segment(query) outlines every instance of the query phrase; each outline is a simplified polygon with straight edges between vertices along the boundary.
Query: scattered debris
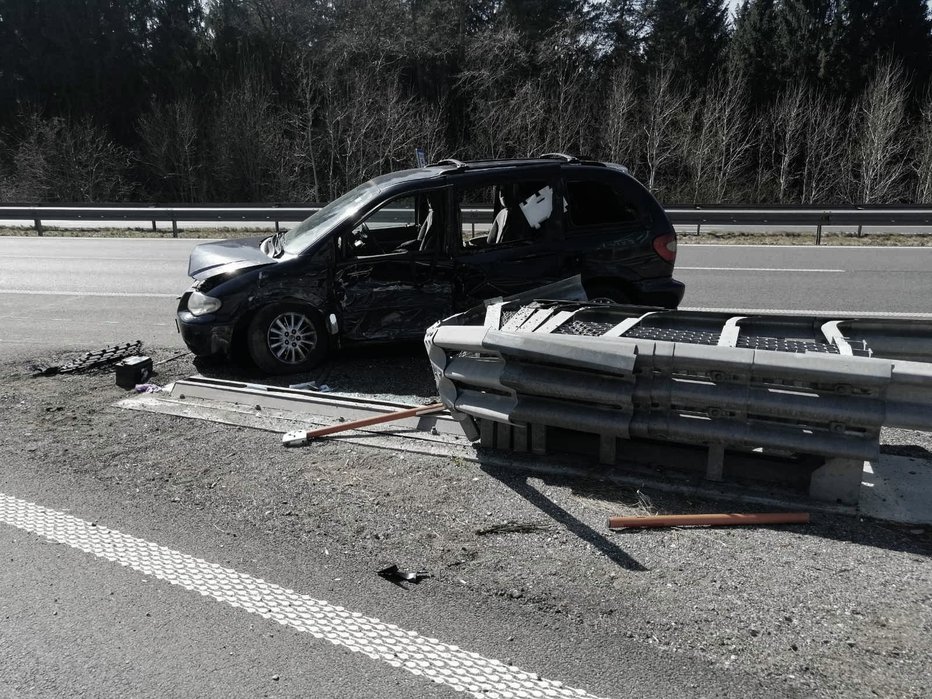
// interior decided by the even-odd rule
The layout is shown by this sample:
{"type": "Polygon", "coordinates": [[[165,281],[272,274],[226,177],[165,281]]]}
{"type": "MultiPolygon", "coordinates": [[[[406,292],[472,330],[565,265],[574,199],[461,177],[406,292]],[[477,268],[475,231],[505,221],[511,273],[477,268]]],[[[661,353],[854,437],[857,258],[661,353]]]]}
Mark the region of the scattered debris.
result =
{"type": "Polygon", "coordinates": [[[427,571],[408,572],[399,570],[398,566],[393,564],[377,572],[379,576],[396,584],[403,582],[419,583],[421,580],[432,577],[427,571]]]}
{"type": "Polygon", "coordinates": [[[33,366],[34,376],[51,376],[63,373],[78,373],[137,354],[142,350],[142,341],[137,341],[105,347],[100,350],[84,353],[75,359],[60,365],[39,365],[33,366]]]}
{"type": "Polygon", "coordinates": [[[285,434],[282,439],[283,445],[287,447],[303,446],[316,438],[340,432],[417,416],[444,411],[446,407],[441,403],[427,405],[398,411],[373,417],[350,421],[335,425],[304,431],[294,431],[285,434]]]}
{"type": "Polygon", "coordinates": [[[548,527],[532,523],[510,522],[504,522],[490,527],[474,530],[478,536],[482,536],[513,533],[528,534],[549,531],[548,527]]]}
{"type": "Polygon", "coordinates": [[[332,388],[325,384],[318,385],[315,381],[311,381],[289,385],[289,389],[308,390],[327,393],[328,392],[332,392],[332,388]]]}
{"type": "Polygon", "coordinates": [[[160,385],[152,383],[143,383],[137,384],[134,388],[135,392],[140,393],[155,393],[160,392],[164,389],[160,385]]]}
{"type": "Polygon", "coordinates": [[[707,526],[722,526],[764,524],[807,524],[810,520],[809,513],[801,512],[799,513],[738,513],[716,514],[678,515],[662,515],[619,517],[610,517],[607,526],[611,529],[649,527],[707,526]]]}
{"type": "Polygon", "coordinates": [[[307,390],[318,391],[319,387],[315,381],[310,381],[306,382],[288,385],[290,389],[303,390],[307,390]]]}

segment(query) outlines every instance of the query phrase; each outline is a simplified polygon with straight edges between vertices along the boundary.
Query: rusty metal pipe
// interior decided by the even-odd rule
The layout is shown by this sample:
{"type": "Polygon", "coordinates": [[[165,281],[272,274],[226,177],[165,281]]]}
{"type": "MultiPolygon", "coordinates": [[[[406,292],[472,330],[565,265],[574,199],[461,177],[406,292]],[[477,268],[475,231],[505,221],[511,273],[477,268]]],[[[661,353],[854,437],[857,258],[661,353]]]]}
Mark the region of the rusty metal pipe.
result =
{"type": "Polygon", "coordinates": [[[290,432],[283,436],[283,445],[288,447],[305,445],[314,439],[335,433],[398,420],[440,412],[447,408],[442,402],[413,408],[377,416],[341,423],[334,425],[303,431],[290,432]]]}

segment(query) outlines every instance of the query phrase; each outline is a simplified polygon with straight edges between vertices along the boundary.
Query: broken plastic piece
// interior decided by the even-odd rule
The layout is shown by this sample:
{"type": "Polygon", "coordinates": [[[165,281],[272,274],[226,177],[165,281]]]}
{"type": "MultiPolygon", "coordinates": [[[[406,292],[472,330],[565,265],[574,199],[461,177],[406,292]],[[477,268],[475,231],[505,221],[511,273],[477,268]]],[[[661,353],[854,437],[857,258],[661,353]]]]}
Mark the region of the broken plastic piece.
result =
{"type": "Polygon", "coordinates": [[[432,577],[427,571],[408,572],[399,570],[398,565],[391,565],[377,572],[378,575],[396,584],[403,582],[411,582],[416,584],[424,579],[432,577]]]}
{"type": "Polygon", "coordinates": [[[320,389],[317,384],[318,383],[312,381],[289,385],[289,389],[306,390],[319,391],[320,389]]]}
{"type": "Polygon", "coordinates": [[[153,383],[143,383],[137,384],[134,388],[135,392],[140,393],[155,393],[160,392],[163,390],[161,386],[153,383]]]}

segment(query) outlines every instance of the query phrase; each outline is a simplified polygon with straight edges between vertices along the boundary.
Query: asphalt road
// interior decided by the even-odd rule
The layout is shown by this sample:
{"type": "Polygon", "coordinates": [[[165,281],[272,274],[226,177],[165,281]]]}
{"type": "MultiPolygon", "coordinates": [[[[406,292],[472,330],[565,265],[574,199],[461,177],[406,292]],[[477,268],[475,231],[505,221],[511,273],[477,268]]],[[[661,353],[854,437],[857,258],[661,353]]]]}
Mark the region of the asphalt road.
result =
{"type": "MultiPolygon", "coordinates": [[[[216,562],[254,578],[239,580],[247,591],[260,589],[255,577],[276,581],[317,599],[322,597],[482,655],[475,663],[513,658],[521,667],[598,695],[629,696],[704,694],[773,693],[739,672],[709,669],[689,656],[667,655],[617,636],[601,639],[597,647],[611,652],[591,653],[593,638],[575,639],[572,629],[516,624],[494,609],[435,600],[428,603],[365,581],[344,601],[333,581],[353,572],[319,567],[320,552],[270,552],[243,536],[225,550],[213,523],[196,512],[173,512],[170,504],[140,512],[131,493],[118,503],[71,487],[67,481],[10,462],[0,470],[0,598],[0,695],[23,696],[99,695],[204,696],[316,695],[321,696],[455,696],[453,688],[353,652],[335,641],[346,625],[323,633],[324,642],[253,614],[177,588],[178,583],[204,595],[211,591],[202,580],[186,578],[171,563],[184,554],[216,562]],[[86,543],[97,521],[142,539],[161,546],[134,568],[105,544],[86,543]],[[3,503],[4,492],[53,509],[37,516],[24,505],[3,503]],[[33,533],[46,520],[57,523],[59,547],[33,533]],[[103,561],[68,546],[111,557],[103,561]]],[[[0,361],[15,361],[139,338],[151,347],[183,348],[173,324],[175,298],[187,285],[186,258],[196,241],[0,237],[0,361]]],[[[677,276],[687,283],[686,307],[932,313],[932,249],[870,249],[682,246],[677,276]]]]}
{"type": "MultiPolygon", "coordinates": [[[[184,349],[174,325],[175,299],[192,281],[186,276],[187,257],[197,240],[0,237],[0,358],[24,358],[54,350],[72,350],[137,339],[154,346],[184,349]]],[[[683,307],[889,314],[893,313],[932,314],[932,248],[901,248],[681,245],[676,276],[688,285],[683,307]]]]}

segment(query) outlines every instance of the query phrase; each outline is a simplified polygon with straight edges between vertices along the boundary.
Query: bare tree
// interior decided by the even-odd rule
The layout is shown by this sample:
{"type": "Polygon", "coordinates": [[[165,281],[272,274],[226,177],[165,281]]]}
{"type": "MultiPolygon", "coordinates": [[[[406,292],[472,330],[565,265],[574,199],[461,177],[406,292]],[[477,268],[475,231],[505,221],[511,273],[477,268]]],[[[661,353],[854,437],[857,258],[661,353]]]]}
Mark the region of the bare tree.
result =
{"type": "Polygon", "coordinates": [[[590,52],[592,38],[587,36],[586,28],[577,22],[571,22],[540,43],[537,52],[541,75],[542,99],[546,106],[543,139],[547,150],[562,152],[590,152],[595,145],[596,135],[593,128],[594,102],[598,87],[594,69],[595,63],[590,52]]]}
{"type": "Polygon", "coordinates": [[[508,157],[536,154],[546,147],[546,139],[541,135],[546,131],[547,105],[544,100],[546,87],[542,77],[530,69],[531,57],[528,49],[523,45],[520,33],[508,24],[477,34],[467,47],[464,67],[457,86],[469,99],[470,132],[466,136],[466,155],[482,157],[508,157]]]}
{"type": "Polygon", "coordinates": [[[171,200],[193,202],[201,200],[205,192],[200,147],[200,139],[195,106],[193,98],[189,97],[166,105],[157,104],[140,118],[138,130],[141,140],[141,151],[140,160],[159,184],[162,194],[171,200]]]}
{"type": "Polygon", "coordinates": [[[837,195],[845,164],[845,148],[847,129],[845,118],[846,111],[840,101],[828,99],[824,94],[813,91],[808,94],[805,103],[804,112],[806,116],[803,141],[804,145],[803,166],[801,175],[802,183],[802,204],[830,203],[837,195]]]}
{"type": "Polygon", "coordinates": [[[281,164],[286,119],[276,106],[272,90],[258,73],[250,73],[238,82],[227,87],[215,110],[211,132],[212,137],[213,167],[216,183],[225,196],[248,201],[279,200],[282,187],[282,173],[281,164]]]}
{"type": "Polygon", "coordinates": [[[327,186],[326,194],[329,198],[376,175],[413,164],[415,147],[424,147],[431,156],[446,151],[443,132],[444,114],[441,107],[429,105],[404,93],[399,72],[384,61],[375,60],[370,66],[342,71],[339,66],[333,66],[320,76],[320,100],[313,105],[318,113],[311,130],[312,147],[315,153],[314,171],[327,186]]]}
{"type": "Polygon", "coordinates": [[[127,176],[131,158],[130,151],[109,139],[104,131],[88,118],[74,122],[59,117],[45,118],[36,110],[21,114],[21,134],[13,152],[14,176],[7,192],[13,198],[25,201],[62,201],[85,202],[118,201],[127,196],[132,188],[127,176]]]}
{"type": "Polygon", "coordinates": [[[644,159],[647,170],[647,185],[650,190],[655,192],[659,190],[658,176],[662,169],[677,157],[686,101],[686,94],[675,84],[673,68],[670,63],[665,62],[654,70],[648,82],[648,88],[643,105],[644,159]]]}
{"type": "Polygon", "coordinates": [[[856,130],[856,139],[853,154],[853,173],[858,201],[865,204],[895,201],[901,196],[903,180],[907,170],[904,138],[906,88],[902,69],[898,63],[884,61],[878,65],[858,104],[856,130]]]}
{"type": "Polygon", "coordinates": [[[798,177],[798,167],[804,141],[803,134],[806,124],[805,107],[808,100],[808,91],[805,85],[801,83],[784,91],[770,109],[766,118],[769,122],[772,135],[772,159],[775,177],[777,201],[781,203],[798,200],[793,190],[798,177]]]}
{"type": "Polygon", "coordinates": [[[615,162],[626,164],[632,171],[636,171],[636,155],[638,151],[638,144],[641,134],[636,125],[637,121],[638,97],[635,90],[633,69],[629,63],[623,63],[611,73],[608,91],[603,112],[605,115],[602,127],[602,139],[606,157],[615,162]]]}
{"type": "Polygon", "coordinates": [[[911,168],[916,178],[914,199],[915,203],[932,203],[932,90],[928,90],[924,99],[919,117],[913,132],[913,144],[911,162],[911,168]]]}
{"type": "Polygon", "coordinates": [[[744,80],[737,71],[724,69],[710,83],[703,98],[688,110],[688,132],[683,141],[685,162],[689,168],[690,192],[694,201],[705,201],[722,202],[727,198],[737,176],[746,164],[753,146],[746,105],[744,80]]]}

